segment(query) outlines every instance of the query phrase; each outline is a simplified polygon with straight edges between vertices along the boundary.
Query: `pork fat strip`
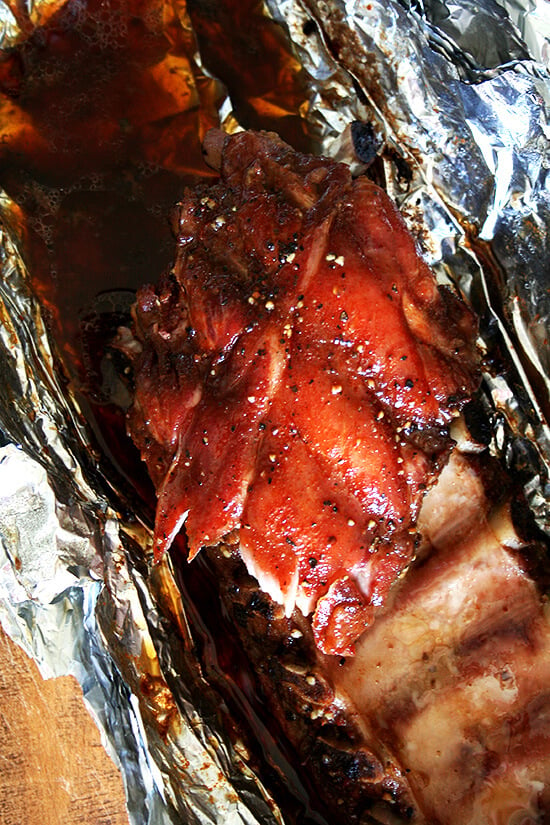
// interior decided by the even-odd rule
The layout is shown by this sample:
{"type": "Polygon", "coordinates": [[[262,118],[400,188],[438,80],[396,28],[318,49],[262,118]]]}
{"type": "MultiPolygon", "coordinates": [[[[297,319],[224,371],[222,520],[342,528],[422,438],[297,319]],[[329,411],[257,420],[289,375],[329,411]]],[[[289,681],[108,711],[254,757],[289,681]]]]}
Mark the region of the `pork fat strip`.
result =
{"type": "Polygon", "coordinates": [[[477,384],[474,318],[452,291],[440,288],[422,259],[396,208],[381,189],[365,178],[352,179],[348,166],[296,153],[273,134],[247,132],[227,137],[218,132],[208,135],[208,149],[220,164],[220,182],[186,191],[179,207],[177,256],[174,268],[159,284],[140,290],[135,311],[136,333],[143,349],[135,364],[136,392],[128,426],[144,457],[158,494],[155,534],[155,552],[160,556],[184,526],[191,558],[238,530],[240,554],[261,588],[291,614],[296,606],[311,618],[316,645],[326,654],[352,655],[356,641],[414,557],[418,514],[423,496],[449,455],[449,424],[477,384]]]}

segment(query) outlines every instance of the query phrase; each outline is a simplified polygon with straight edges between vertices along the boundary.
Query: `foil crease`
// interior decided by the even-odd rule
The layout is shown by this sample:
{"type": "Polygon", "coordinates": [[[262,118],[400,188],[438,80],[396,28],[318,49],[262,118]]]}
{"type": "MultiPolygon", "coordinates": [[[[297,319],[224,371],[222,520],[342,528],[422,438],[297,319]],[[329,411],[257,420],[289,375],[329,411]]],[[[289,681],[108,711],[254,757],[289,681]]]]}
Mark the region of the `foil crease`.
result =
{"type": "MultiPolygon", "coordinates": [[[[267,0],[267,11],[283,28],[301,69],[308,96],[299,113],[318,150],[362,168],[355,152],[358,132],[369,136],[369,159],[382,163],[389,193],[396,200],[429,261],[441,279],[453,281],[470,299],[482,317],[480,345],[487,354],[486,393],[495,427],[494,450],[505,456],[511,468],[529,467],[525,490],[540,525],[550,533],[550,439],[546,419],[550,405],[549,283],[550,165],[549,104],[550,18],[548,3],[516,0],[473,2],[356,2],[350,0],[267,0]],[[505,350],[510,368],[503,372],[494,365],[492,353],[505,350]]],[[[0,242],[0,426],[8,443],[0,452],[0,619],[4,627],[38,662],[44,675],[75,674],[125,781],[131,823],[283,823],[283,817],[258,778],[252,774],[212,712],[199,714],[198,695],[217,703],[195,660],[185,614],[168,560],[153,570],[147,564],[150,536],[146,527],[121,517],[119,496],[91,468],[95,461],[84,416],[60,376],[60,356],[50,341],[39,301],[31,294],[21,250],[24,246],[17,208],[4,197],[0,202],[3,221],[0,242]]],[[[1,5],[2,48],[17,42],[31,16],[36,23],[55,6],[37,3],[28,12],[1,5]]],[[[233,129],[243,127],[226,97],[221,103],[220,119],[233,129]]],[[[208,73],[210,68],[197,52],[193,60],[208,73]]]]}

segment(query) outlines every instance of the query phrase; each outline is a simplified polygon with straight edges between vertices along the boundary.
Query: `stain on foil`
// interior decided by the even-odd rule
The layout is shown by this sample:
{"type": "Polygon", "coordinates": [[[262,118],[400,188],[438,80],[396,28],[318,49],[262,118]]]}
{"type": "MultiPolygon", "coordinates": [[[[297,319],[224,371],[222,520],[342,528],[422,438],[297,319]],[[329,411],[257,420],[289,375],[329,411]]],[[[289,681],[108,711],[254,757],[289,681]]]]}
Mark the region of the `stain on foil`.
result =
{"type": "MultiPolygon", "coordinates": [[[[253,21],[264,49],[274,47],[269,69],[243,83],[253,46],[232,31],[230,5],[174,4],[148,22],[149,36],[184,43],[190,57],[184,64],[172,55],[152,70],[167,79],[158,115],[140,119],[139,135],[157,135],[137,177],[121,176],[132,196],[151,179],[175,172],[187,180],[197,172],[199,138],[216,117],[232,128],[278,128],[287,140],[312,142],[317,151],[352,163],[355,172],[377,163],[390,195],[396,200],[426,256],[442,280],[455,282],[483,317],[480,345],[487,354],[486,394],[494,425],[493,449],[526,474],[525,490],[540,525],[550,533],[550,439],[546,421],[550,405],[549,281],[550,181],[549,105],[550,18],[547,2],[469,2],[314,0],[266,0],[270,18],[262,28],[261,6],[254,6],[253,21]],[[190,76],[193,94],[181,97],[176,80],[190,76]],[[182,140],[193,138],[189,157],[182,140]],[[494,354],[505,352],[506,370],[494,354]]],[[[152,571],[148,565],[150,536],[113,480],[90,436],[89,422],[71,390],[63,358],[50,333],[55,320],[31,291],[25,258],[28,225],[24,209],[31,202],[48,207],[29,223],[49,250],[52,220],[81,196],[82,182],[66,193],[28,184],[22,204],[1,195],[0,280],[0,427],[8,444],[0,449],[0,617],[8,632],[33,654],[46,674],[75,673],[125,779],[130,819],[135,823],[283,823],[282,814],[215,718],[216,695],[206,683],[195,658],[185,612],[167,560],[152,571]],[[209,712],[199,712],[198,695],[205,697],[209,712]]],[[[29,124],[22,115],[16,47],[58,15],[65,3],[0,4],[4,74],[2,80],[13,116],[4,125],[3,144],[16,147],[29,124]]],[[[108,122],[123,143],[133,131],[128,107],[108,122]]],[[[115,40],[116,4],[106,5],[105,38],[115,40]]],[[[106,179],[92,176],[93,191],[103,192],[106,179]]],[[[55,61],[47,65],[54,82],[62,67],[55,61]]]]}

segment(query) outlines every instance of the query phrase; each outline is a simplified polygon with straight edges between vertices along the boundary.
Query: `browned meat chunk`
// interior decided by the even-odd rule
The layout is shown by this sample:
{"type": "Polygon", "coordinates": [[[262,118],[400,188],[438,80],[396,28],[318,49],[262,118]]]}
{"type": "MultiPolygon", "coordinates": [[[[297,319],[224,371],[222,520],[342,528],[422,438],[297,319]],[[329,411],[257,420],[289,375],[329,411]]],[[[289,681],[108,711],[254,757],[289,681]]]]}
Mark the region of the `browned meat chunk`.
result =
{"type": "Polygon", "coordinates": [[[485,825],[489,822],[546,823],[550,804],[549,652],[550,632],[546,597],[531,570],[544,549],[536,532],[519,532],[510,517],[513,483],[456,416],[477,385],[475,322],[455,294],[438,287],[388,197],[367,179],[353,180],[345,166],[296,154],[272,135],[245,133],[226,139],[214,132],[206,148],[220,168],[220,183],[186,194],[179,208],[177,260],[173,271],[158,287],[141,290],[136,309],[136,397],[129,424],[159,492],[155,549],[161,554],[183,526],[192,558],[205,546],[225,604],[274,714],[335,823],[413,822],[417,825],[485,825]]]}
{"type": "Polygon", "coordinates": [[[474,316],[454,294],[437,286],[433,275],[419,256],[399,214],[383,191],[366,179],[353,180],[347,166],[297,154],[272,134],[242,133],[222,140],[219,132],[209,137],[209,152],[219,159],[221,180],[213,186],[186,191],[179,208],[177,257],[174,269],[158,286],[144,288],[137,297],[136,324],[143,351],[135,363],[136,393],[129,429],[140,447],[157,490],[156,552],[161,555],[184,525],[191,559],[204,547],[217,545],[226,535],[239,530],[240,554],[262,588],[291,613],[296,605],[312,619],[316,643],[324,653],[351,655],[356,641],[414,556],[417,517],[422,499],[450,449],[449,423],[477,384],[474,316]]]}

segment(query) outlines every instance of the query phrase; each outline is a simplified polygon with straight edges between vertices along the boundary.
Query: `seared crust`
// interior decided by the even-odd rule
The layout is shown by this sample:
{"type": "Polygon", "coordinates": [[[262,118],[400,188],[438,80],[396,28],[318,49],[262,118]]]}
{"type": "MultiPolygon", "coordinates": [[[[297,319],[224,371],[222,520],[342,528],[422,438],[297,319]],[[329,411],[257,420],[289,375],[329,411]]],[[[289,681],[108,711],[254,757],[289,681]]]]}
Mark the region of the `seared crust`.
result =
{"type": "Polygon", "coordinates": [[[331,822],[362,823],[366,815],[383,809],[403,823],[414,820],[417,809],[406,778],[392,755],[381,742],[367,741],[364,721],[356,717],[348,699],[336,693],[314,640],[310,621],[297,611],[288,619],[280,606],[259,588],[256,580],[248,574],[239,556],[237,546],[225,543],[216,548],[208,548],[208,555],[219,583],[220,597],[238,632],[240,641],[259,681],[269,709],[276,717],[311,783],[331,812],[331,822]]]}

